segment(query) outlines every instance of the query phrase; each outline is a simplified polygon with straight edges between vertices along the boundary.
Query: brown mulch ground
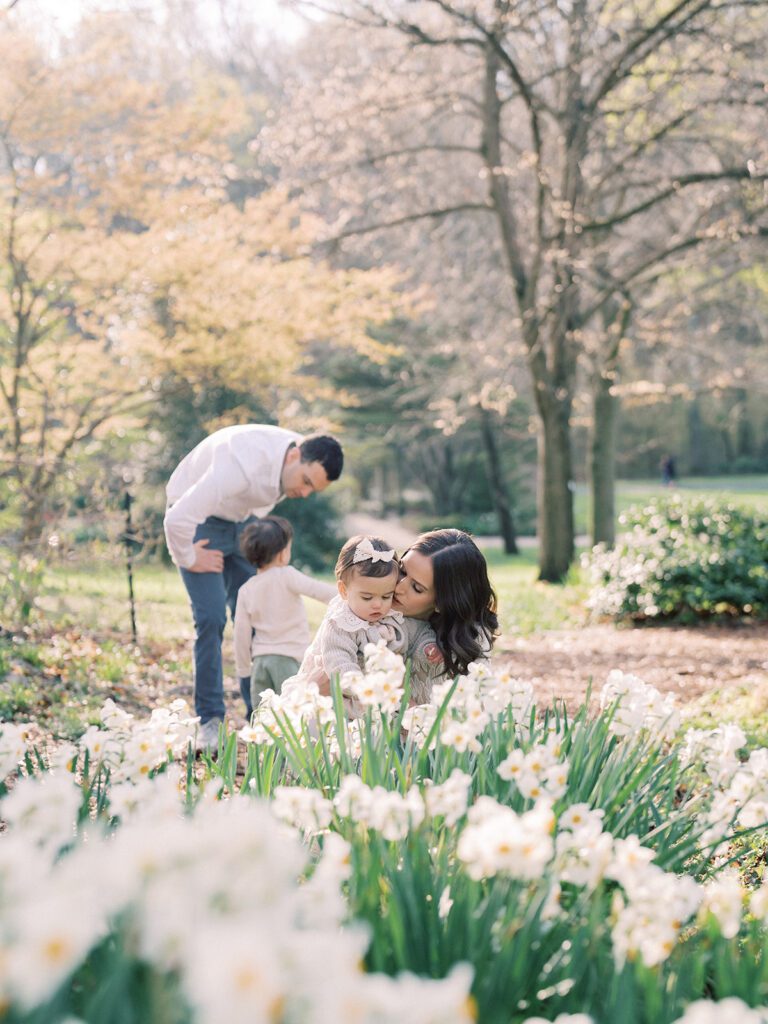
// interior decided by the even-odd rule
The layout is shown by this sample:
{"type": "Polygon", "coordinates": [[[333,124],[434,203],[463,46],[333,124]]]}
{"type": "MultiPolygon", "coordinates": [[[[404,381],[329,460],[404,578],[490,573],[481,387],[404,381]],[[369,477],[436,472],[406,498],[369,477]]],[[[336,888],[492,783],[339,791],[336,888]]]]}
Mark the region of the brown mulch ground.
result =
{"type": "Polygon", "coordinates": [[[685,627],[619,628],[609,625],[594,625],[575,630],[557,631],[523,637],[502,637],[494,650],[516,676],[529,680],[534,684],[538,705],[547,704],[556,699],[563,699],[572,707],[583,699],[590,676],[595,690],[599,691],[609,671],[615,668],[635,674],[661,691],[674,693],[682,705],[715,689],[726,690],[748,687],[768,694],[768,623],[685,627]]]}
{"type": "MultiPolygon", "coordinates": [[[[768,723],[768,623],[685,627],[620,628],[607,624],[521,636],[503,636],[494,649],[494,661],[506,665],[515,676],[532,681],[539,708],[562,698],[572,711],[583,700],[591,678],[594,692],[599,692],[611,668],[633,673],[664,692],[673,692],[681,709],[698,698],[718,691],[717,708],[726,709],[731,695],[743,705],[745,694],[749,695],[748,717],[759,716],[768,723]]],[[[62,737],[61,707],[81,705],[85,722],[86,702],[91,716],[108,696],[141,718],[180,695],[193,706],[188,644],[126,646],[128,665],[118,680],[109,683],[100,673],[101,648],[94,638],[73,632],[57,639],[61,654],[49,668],[11,658],[8,675],[0,683],[0,697],[4,688],[21,683],[38,699],[26,712],[12,717],[34,722],[39,733],[62,737]],[[88,678],[69,679],[76,666],[81,674],[85,665],[89,666],[88,678]]],[[[234,678],[226,680],[228,718],[232,727],[239,728],[245,721],[234,678]]]]}
{"type": "MultiPolygon", "coordinates": [[[[532,681],[538,706],[544,706],[562,698],[571,709],[582,702],[591,678],[594,692],[598,692],[612,668],[633,673],[661,691],[675,694],[680,707],[715,690],[741,692],[746,688],[762,695],[768,706],[768,623],[731,625],[630,627],[618,628],[608,623],[567,630],[543,632],[522,637],[502,636],[494,650],[494,660],[509,667],[515,676],[532,681]]],[[[134,712],[144,703],[147,709],[181,695],[192,705],[191,680],[155,670],[134,683],[134,712]]],[[[226,685],[229,709],[234,723],[241,717],[241,704],[233,678],[226,685]]]]}

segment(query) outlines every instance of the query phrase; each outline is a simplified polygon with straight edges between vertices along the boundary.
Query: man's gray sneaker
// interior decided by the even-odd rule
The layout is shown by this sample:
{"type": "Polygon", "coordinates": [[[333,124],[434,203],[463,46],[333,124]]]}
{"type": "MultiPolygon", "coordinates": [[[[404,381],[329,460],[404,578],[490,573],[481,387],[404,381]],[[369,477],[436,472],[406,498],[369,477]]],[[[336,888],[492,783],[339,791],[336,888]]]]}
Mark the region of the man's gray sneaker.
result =
{"type": "Polygon", "coordinates": [[[199,727],[196,743],[196,751],[209,751],[215,754],[218,750],[219,732],[219,728],[223,723],[222,719],[214,717],[199,727]]]}

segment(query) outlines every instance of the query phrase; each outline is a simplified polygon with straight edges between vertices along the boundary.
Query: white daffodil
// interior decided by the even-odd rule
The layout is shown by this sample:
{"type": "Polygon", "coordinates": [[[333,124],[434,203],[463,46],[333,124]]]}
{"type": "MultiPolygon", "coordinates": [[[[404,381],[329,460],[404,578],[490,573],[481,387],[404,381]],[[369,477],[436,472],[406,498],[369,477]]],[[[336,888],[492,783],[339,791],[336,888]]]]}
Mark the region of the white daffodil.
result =
{"type": "Polygon", "coordinates": [[[734,939],[740,930],[744,903],[745,892],[736,872],[724,872],[704,885],[703,898],[701,911],[711,913],[716,920],[723,936],[728,939],[734,939]]]}
{"type": "Polygon", "coordinates": [[[705,1000],[698,1000],[688,1005],[682,1017],[677,1019],[673,1024],[766,1024],[768,1020],[768,1007],[753,1009],[736,997],[730,997],[716,1002],[705,1000]]]}

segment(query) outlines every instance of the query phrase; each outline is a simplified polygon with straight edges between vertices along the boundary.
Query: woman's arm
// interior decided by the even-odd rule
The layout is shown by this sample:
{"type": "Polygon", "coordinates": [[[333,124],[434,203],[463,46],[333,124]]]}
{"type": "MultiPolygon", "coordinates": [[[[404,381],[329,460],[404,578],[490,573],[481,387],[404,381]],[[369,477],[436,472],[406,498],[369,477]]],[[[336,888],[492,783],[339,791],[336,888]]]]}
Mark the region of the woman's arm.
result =
{"type": "Polygon", "coordinates": [[[429,702],[434,683],[445,679],[445,668],[443,656],[437,644],[435,632],[428,622],[406,617],[404,623],[408,639],[407,657],[410,659],[411,669],[410,681],[411,685],[411,704],[421,704],[429,702]]]}

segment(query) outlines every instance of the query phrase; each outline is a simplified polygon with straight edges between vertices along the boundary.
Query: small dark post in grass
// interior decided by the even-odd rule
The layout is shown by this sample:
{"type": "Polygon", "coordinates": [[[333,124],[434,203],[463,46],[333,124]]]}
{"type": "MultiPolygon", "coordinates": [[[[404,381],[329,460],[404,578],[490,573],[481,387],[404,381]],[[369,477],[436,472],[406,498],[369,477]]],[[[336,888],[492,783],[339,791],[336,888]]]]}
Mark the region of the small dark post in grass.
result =
{"type": "Polygon", "coordinates": [[[125,511],[126,528],[123,538],[126,549],[126,563],[129,593],[132,641],[137,644],[137,633],[135,607],[135,601],[133,581],[133,567],[132,558],[133,550],[136,545],[136,539],[131,516],[131,506],[133,499],[127,488],[124,493],[122,505],[125,511]]]}

